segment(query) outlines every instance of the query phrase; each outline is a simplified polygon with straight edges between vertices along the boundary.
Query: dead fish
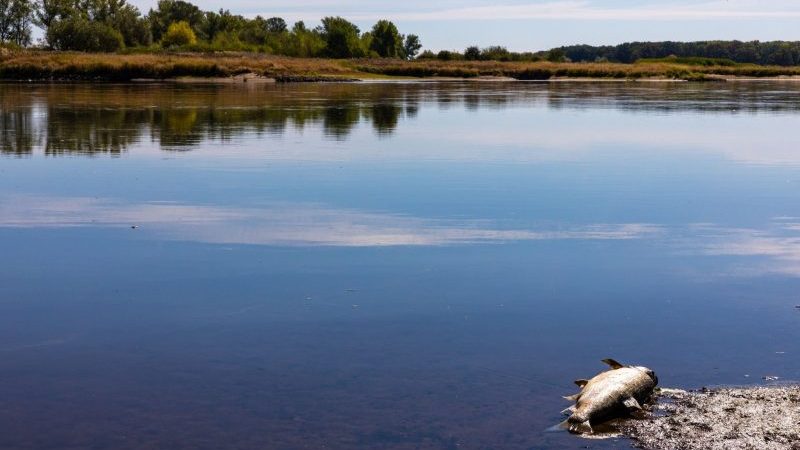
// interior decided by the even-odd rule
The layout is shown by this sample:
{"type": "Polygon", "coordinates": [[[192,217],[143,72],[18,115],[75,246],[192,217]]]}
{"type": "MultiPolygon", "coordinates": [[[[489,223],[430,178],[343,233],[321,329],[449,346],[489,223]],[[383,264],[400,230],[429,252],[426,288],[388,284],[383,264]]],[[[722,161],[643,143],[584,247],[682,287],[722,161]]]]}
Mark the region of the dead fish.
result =
{"type": "Polygon", "coordinates": [[[575,383],[582,389],[579,393],[564,398],[571,401],[576,401],[575,405],[565,409],[563,413],[571,415],[561,426],[574,433],[593,433],[592,426],[622,415],[641,412],[642,408],[641,404],[650,398],[658,382],[656,375],[650,368],[639,366],[626,366],[612,359],[604,359],[603,362],[609,365],[610,369],[599,374],[589,380],[576,380],[575,383]]]}

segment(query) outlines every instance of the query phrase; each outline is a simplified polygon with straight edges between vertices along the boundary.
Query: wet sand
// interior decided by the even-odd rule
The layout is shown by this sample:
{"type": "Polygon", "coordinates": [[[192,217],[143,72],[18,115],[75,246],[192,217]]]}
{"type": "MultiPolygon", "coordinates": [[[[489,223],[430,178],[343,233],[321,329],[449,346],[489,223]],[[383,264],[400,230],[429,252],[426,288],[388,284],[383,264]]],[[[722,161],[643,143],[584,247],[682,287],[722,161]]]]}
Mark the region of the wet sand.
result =
{"type": "Polygon", "coordinates": [[[761,387],[705,389],[694,392],[664,390],[661,398],[653,408],[653,415],[647,419],[626,421],[621,427],[626,435],[631,436],[639,447],[652,450],[695,449],[713,450],[750,449],[800,450],[800,386],[791,385],[761,387]]]}

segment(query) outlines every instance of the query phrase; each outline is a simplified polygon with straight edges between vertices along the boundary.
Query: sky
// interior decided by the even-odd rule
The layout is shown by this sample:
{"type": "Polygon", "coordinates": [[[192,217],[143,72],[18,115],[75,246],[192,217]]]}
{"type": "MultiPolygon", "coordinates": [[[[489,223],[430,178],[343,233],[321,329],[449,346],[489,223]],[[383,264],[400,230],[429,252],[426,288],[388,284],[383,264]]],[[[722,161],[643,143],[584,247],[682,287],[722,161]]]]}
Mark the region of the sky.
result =
{"type": "MultiPolygon", "coordinates": [[[[364,30],[368,30],[377,19],[386,18],[395,22],[403,33],[419,34],[425,49],[436,50],[461,50],[470,45],[502,45],[516,51],[549,49],[556,46],[574,44],[614,44],[632,41],[733,39],[744,40],[800,40],[800,0],[671,0],[649,1],[618,0],[441,0],[225,0],[189,0],[206,10],[217,10],[221,7],[245,16],[284,17],[290,24],[300,19],[315,27],[321,17],[339,14],[356,23],[364,30]]],[[[158,0],[129,0],[146,13],[158,0]]]]}

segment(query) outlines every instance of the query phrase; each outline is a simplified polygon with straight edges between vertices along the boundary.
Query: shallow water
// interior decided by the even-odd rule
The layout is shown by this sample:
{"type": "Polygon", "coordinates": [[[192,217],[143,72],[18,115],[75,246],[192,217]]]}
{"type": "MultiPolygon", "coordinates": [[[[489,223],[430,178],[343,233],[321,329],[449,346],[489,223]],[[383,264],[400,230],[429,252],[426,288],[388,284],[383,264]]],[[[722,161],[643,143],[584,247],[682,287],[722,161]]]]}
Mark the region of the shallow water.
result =
{"type": "Polygon", "coordinates": [[[0,448],[351,448],[432,449],[627,448],[626,440],[588,441],[544,430],[559,421],[574,379],[594,375],[607,357],[654,368],[663,386],[760,385],[764,375],[800,380],[800,375],[800,147],[800,85],[789,83],[663,84],[379,83],[259,86],[167,85],[0,85],[0,448]]]}

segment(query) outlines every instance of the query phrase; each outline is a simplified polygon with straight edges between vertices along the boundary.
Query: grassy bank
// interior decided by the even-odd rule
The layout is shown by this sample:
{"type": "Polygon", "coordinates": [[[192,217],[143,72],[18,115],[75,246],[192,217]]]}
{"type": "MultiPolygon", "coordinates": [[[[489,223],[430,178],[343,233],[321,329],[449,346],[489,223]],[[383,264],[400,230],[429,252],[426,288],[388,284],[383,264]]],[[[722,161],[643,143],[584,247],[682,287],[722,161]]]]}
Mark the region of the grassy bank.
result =
{"type": "Polygon", "coordinates": [[[196,77],[205,78],[228,77],[247,73],[288,81],[298,81],[387,77],[454,77],[459,78],[504,77],[522,80],[546,80],[554,78],[642,79],[652,78],[692,80],[699,81],[717,79],[721,77],[772,77],[800,75],[800,67],[761,66],[749,64],[710,64],[708,60],[649,60],[634,64],[470,61],[406,61],[394,59],[370,59],[348,60],[291,58],[251,53],[228,53],[206,54],[184,53],[136,54],[100,54],[36,51],[5,51],[0,56],[0,80],[91,80],[124,81],[135,79],[165,79],[181,77],[196,77]]]}

